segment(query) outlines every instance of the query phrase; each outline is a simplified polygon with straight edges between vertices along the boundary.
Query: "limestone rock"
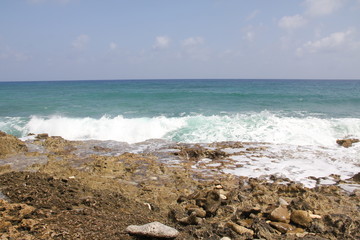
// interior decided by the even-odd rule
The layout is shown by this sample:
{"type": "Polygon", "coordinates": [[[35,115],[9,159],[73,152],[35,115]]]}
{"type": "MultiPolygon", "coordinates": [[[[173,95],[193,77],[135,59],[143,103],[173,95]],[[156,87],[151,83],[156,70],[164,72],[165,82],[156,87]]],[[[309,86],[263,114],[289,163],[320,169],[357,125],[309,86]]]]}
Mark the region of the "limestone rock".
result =
{"type": "Polygon", "coordinates": [[[0,132],[0,157],[9,154],[13,154],[19,152],[26,152],[27,150],[25,143],[15,137],[16,136],[9,135],[1,131],[0,132]]]}
{"type": "Polygon", "coordinates": [[[165,225],[159,222],[153,222],[143,225],[131,225],[126,228],[127,232],[134,235],[138,235],[150,237],[165,238],[174,238],[178,236],[179,232],[175,229],[171,227],[165,225]]]}
{"type": "Polygon", "coordinates": [[[312,219],[308,211],[300,210],[296,210],[292,212],[291,217],[291,221],[299,225],[306,227],[310,226],[312,219]]]}
{"type": "Polygon", "coordinates": [[[286,206],[282,206],[282,205],[280,206],[271,212],[270,217],[270,219],[276,221],[285,223],[289,223],[290,221],[290,216],[289,211],[288,211],[286,206]]]}

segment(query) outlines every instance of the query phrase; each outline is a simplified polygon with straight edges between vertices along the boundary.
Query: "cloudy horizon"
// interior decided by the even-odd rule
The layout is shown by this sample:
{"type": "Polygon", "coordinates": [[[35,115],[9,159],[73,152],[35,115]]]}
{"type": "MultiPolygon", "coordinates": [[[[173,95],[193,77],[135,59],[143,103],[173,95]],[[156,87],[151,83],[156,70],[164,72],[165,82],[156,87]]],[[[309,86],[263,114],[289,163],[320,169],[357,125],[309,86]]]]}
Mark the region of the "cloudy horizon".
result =
{"type": "Polygon", "coordinates": [[[118,79],[177,79],[218,78],[259,79],[360,79],[360,0],[302,0],[290,1],[278,0],[272,1],[256,0],[252,1],[220,0],[178,1],[155,0],[147,1],[110,0],[105,2],[90,0],[26,0],[16,1],[4,0],[0,4],[0,81],[73,80],[118,79]]]}

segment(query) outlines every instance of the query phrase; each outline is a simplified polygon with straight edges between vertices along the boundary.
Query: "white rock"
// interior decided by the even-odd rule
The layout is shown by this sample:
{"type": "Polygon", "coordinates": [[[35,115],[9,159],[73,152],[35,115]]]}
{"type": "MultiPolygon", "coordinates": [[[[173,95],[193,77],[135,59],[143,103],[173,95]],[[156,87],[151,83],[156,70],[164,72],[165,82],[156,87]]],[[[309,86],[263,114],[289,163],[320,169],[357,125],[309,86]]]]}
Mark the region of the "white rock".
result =
{"type": "Polygon", "coordinates": [[[179,233],[177,230],[171,227],[165,225],[159,222],[154,222],[143,225],[131,225],[126,228],[126,231],[131,234],[138,235],[153,237],[164,238],[175,238],[179,233]]]}
{"type": "Polygon", "coordinates": [[[232,240],[228,237],[223,237],[219,240],[232,240]]]}

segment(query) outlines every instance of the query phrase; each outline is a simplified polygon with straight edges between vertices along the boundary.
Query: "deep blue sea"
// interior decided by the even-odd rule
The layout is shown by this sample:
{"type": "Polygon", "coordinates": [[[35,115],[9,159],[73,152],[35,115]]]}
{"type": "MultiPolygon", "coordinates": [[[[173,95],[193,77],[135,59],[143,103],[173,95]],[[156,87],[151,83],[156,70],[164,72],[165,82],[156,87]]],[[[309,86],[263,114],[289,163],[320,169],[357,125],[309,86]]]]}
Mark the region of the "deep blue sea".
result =
{"type": "Polygon", "coordinates": [[[351,136],[360,138],[360,81],[350,80],[219,80],[159,80],[85,81],[29,82],[0,82],[0,130],[21,137],[31,133],[47,133],[73,140],[84,140],[89,139],[122,141],[132,143],[157,138],[180,142],[250,141],[304,145],[333,146],[336,139],[351,136]]]}

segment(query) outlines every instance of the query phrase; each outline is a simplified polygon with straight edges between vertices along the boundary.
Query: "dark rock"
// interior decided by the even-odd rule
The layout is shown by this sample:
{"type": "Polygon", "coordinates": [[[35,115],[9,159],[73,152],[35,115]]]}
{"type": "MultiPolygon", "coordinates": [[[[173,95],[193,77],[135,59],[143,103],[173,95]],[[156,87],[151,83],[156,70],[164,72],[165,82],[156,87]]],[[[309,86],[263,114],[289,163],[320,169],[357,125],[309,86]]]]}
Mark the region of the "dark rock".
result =
{"type": "Polygon", "coordinates": [[[356,182],[360,182],[360,172],[356,174],[350,179],[356,182]]]}
{"type": "Polygon", "coordinates": [[[212,190],[207,193],[206,201],[204,207],[207,213],[214,214],[215,214],[219,207],[220,207],[221,203],[221,198],[219,192],[215,190],[212,190]]]}

